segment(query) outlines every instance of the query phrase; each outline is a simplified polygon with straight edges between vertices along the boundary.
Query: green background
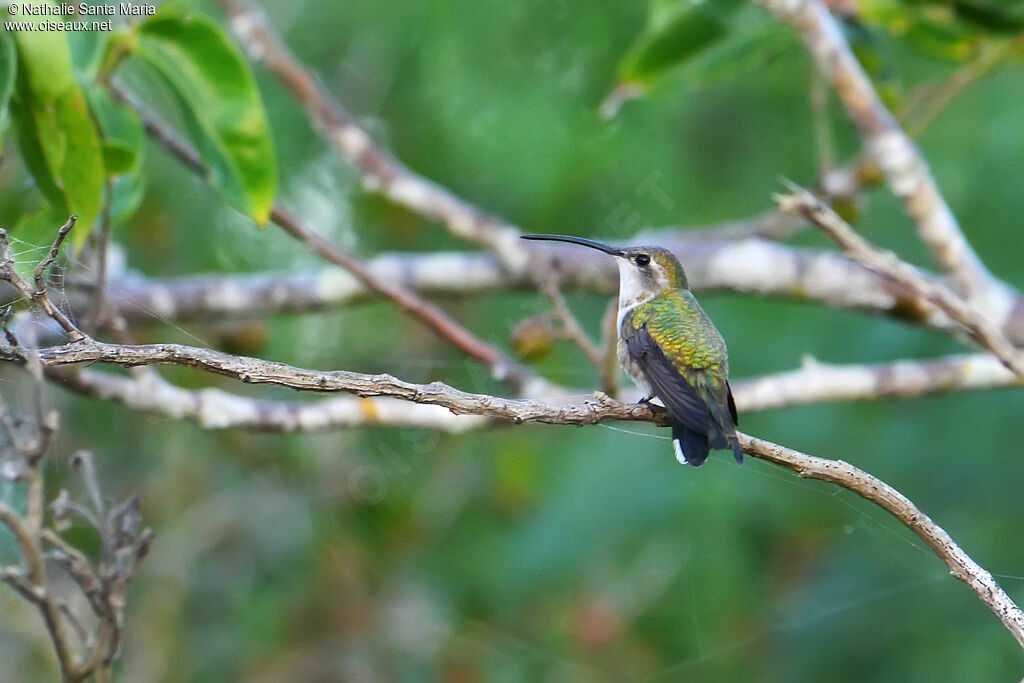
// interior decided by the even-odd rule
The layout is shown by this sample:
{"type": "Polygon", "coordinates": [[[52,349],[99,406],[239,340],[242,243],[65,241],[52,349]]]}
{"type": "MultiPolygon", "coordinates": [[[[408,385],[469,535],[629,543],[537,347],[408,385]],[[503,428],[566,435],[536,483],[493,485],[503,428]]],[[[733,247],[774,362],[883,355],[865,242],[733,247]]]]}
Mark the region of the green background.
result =
{"type": "MultiPolygon", "coordinates": [[[[581,428],[521,425],[456,436],[406,429],[367,429],[299,436],[205,432],[189,423],[138,414],[53,390],[65,420],[49,473],[52,490],[72,479],[65,457],[77,447],[93,448],[109,494],[137,493],[158,538],[130,598],[121,674],[125,680],[590,681],[633,679],[715,681],[1018,681],[1024,671],[1020,649],[989,611],[907,530],[861,499],[753,460],[740,469],[723,453],[699,471],[676,465],[663,434],[647,424],[581,428]]],[[[707,224],[766,211],[783,177],[811,185],[816,177],[807,57],[793,36],[725,78],[707,82],[685,71],[669,75],[609,123],[597,114],[622,58],[647,21],[643,4],[604,1],[390,0],[350,3],[315,0],[265,8],[290,45],[372,134],[415,170],[531,232],[565,232],[619,241],[646,227],[707,224]],[[667,206],[639,189],[652,178],[673,201],[667,206]]],[[[740,416],[744,431],[817,455],[846,459],[893,484],[936,520],[1019,601],[1024,598],[1021,477],[1023,393],[1011,389],[903,402],[825,405],[740,416]]],[[[1024,69],[1014,64],[985,79],[951,105],[918,140],[943,191],[981,257],[1007,282],[1024,287],[1019,230],[1024,207],[1024,69]]],[[[488,375],[383,302],[321,314],[236,325],[151,325],[143,338],[214,346],[248,340],[244,352],[309,367],[389,372],[409,381],[443,380],[470,391],[501,391],[488,375]]],[[[259,232],[207,186],[150,145],[148,193],[139,214],[118,235],[132,266],[151,276],[316,268],[321,264],[273,227],[259,232]]],[[[257,67],[279,158],[282,200],[320,231],[359,254],[467,248],[439,227],[361,191],[357,175],[315,132],[296,103],[257,67]]],[[[826,362],[857,363],[939,355],[962,349],[946,336],[871,317],[776,300],[706,293],[700,299],[728,342],[735,378],[795,368],[806,353],[826,362]]],[[[46,679],[53,660],[30,612],[7,591],[0,593],[0,679],[46,679]]],[[[503,346],[519,320],[546,309],[544,297],[517,292],[441,302],[447,310],[486,339],[503,346]]],[[[857,227],[873,240],[924,266],[929,263],[900,204],[883,189],[872,194],[857,227]]],[[[580,352],[563,344],[536,366],[553,381],[590,390],[598,379],[580,352]]],[[[893,59],[907,87],[955,70],[893,41],[893,59]]],[[[16,217],[27,178],[6,147],[0,174],[0,219],[16,217]]],[[[571,292],[569,301],[595,336],[607,297],[571,292]]],[[[177,382],[249,393],[249,388],[183,371],[166,371],[177,382]]],[[[858,140],[832,102],[840,150],[852,155],[858,140]]],[[[823,237],[806,232],[793,242],[826,247],[823,237]]],[[[18,393],[14,375],[3,375],[5,395],[18,393]]]]}

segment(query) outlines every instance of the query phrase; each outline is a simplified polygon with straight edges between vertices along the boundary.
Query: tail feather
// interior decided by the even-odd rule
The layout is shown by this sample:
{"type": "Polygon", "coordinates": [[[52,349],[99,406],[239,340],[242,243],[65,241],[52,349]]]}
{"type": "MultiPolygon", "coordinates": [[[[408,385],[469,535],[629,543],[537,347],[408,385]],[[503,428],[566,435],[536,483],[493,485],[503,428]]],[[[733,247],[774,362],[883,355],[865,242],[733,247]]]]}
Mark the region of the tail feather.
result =
{"type": "Polygon", "coordinates": [[[689,429],[680,423],[674,423],[672,427],[673,446],[677,459],[681,463],[698,467],[706,461],[709,453],[709,445],[707,436],[689,429]]]}

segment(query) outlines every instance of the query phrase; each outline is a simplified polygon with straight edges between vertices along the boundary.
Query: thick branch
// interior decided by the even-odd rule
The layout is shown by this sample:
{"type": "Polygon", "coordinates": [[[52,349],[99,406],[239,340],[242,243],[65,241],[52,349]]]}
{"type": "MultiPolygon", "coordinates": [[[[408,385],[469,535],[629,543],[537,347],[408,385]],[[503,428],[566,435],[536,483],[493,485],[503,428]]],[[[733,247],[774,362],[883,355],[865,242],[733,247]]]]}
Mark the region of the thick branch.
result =
{"type": "Polygon", "coordinates": [[[794,27],[800,34],[819,70],[833,86],[848,114],[858,128],[886,176],[893,191],[902,201],[937,264],[952,276],[961,291],[972,296],[1003,288],[993,278],[965,238],[952,212],[942,196],[922,155],[886,107],[853,54],[837,22],[820,0],[756,0],[774,14],[794,27]]]}
{"type": "MultiPolygon", "coordinates": [[[[132,366],[155,364],[173,364],[199,368],[252,383],[268,383],[310,391],[345,391],[362,396],[389,396],[418,403],[443,406],[454,413],[478,415],[519,423],[530,421],[575,425],[592,424],[611,419],[662,422],[660,411],[644,404],[626,405],[599,395],[596,401],[577,404],[555,404],[537,400],[515,400],[463,392],[443,384],[414,385],[387,375],[367,375],[343,371],[320,372],[249,358],[231,356],[219,352],[176,345],[129,346],[105,344],[87,339],[78,343],[41,350],[39,355],[45,365],[50,366],[95,362],[132,366]]],[[[878,479],[844,462],[822,459],[741,434],[740,439],[745,453],[796,471],[800,476],[827,481],[851,490],[888,511],[926,542],[956,577],[968,585],[1024,647],[1024,615],[988,573],[963,552],[943,529],[922,513],[902,494],[878,479]]]]}
{"type": "MultiPolygon", "coordinates": [[[[68,389],[97,399],[114,402],[132,410],[193,421],[205,429],[243,429],[260,432],[308,432],[370,426],[414,427],[457,433],[494,426],[492,419],[468,414],[455,414],[441,406],[412,404],[406,401],[387,397],[367,398],[333,397],[310,401],[279,401],[245,397],[215,388],[192,390],[180,388],[151,373],[129,377],[83,368],[51,368],[49,374],[68,389]]],[[[908,360],[876,365],[832,365],[806,359],[801,369],[732,381],[733,390],[740,412],[747,413],[827,402],[908,399],[944,393],[990,389],[1015,384],[1015,376],[987,353],[922,361],[908,360]]],[[[571,395],[584,396],[589,393],[581,390],[571,395]]]]}
{"type": "Polygon", "coordinates": [[[127,377],[83,368],[51,370],[51,376],[73,391],[102,400],[115,402],[135,411],[159,414],[166,417],[191,420],[204,429],[244,429],[259,432],[283,433],[308,432],[371,426],[424,428],[453,433],[460,433],[494,424],[489,418],[472,415],[457,415],[440,406],[415,404],[389,397],[363,398],[343,396],[325,398],[314,401],[277,401],[248,398],[215,388],[195,390],[183,389],[163,380],[153,372],[134,377],[127,377]]]}
{"type": "MultiPolygon", "coordinates": [[[[906,287],[832,251],[787,246],[760,239],[708,240],[692,238],[685,232],[640,234],[636,239],[670,248],[679,256],[695,291],[735,292],[819,303],[835,308],[872,312],[947,331],[955,327],[948,317],[906,287]]],[[[279,272],[233,275],[204,275],[151,280],[132,274],[111,282],[108,297],[109,306],[135,324],[157,316],[176,321],[201,319],[248,318],[326,310],[366,300],[373,293],[347,272],[329,269],[299,274],[279,272]]],[[[380,279],[396,282],[426,295],[465,296],[494,291],[532,288],[528,277],[509,274],[492,255],[477,253],[440,252],[423,254],[386,254],[369,259],[365,265],[380,279]]],[[[614,264],[602,255],[551,246],[552,272],[562,289],[613,293],[618,286],[614,264]]],[[[1018,301],[996,321],[1011,340],[1024,343],[1024,302],[1018,301]]],[[[76,309],[87,310],[90,302],[74,299],[76,309]]]]}

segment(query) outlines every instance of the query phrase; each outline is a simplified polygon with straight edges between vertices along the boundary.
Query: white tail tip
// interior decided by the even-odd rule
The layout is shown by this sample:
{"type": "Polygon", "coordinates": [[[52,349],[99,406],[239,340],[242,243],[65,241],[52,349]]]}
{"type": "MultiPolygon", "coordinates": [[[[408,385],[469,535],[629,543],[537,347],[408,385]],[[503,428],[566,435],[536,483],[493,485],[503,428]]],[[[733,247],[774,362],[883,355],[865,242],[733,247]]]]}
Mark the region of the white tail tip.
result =
{"type": "Polygon", "coordinates": [[[679,440],[673,440],[672,443],[675,454],[677,461],[681,464],[688,464],[687,459],[682,449],[681,444],[679,440]]]}

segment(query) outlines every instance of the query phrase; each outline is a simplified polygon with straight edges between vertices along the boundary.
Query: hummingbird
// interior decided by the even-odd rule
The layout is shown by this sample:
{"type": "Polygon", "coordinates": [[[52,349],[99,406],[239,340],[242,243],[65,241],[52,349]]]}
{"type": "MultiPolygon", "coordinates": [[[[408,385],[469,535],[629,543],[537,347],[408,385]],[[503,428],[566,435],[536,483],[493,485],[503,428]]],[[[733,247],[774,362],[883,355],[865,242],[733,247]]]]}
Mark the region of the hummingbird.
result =
{"type": "Polygon", "coordinates": [[[704,463],[711,449],[731,449],[737,462],[743,464],[743,454],[736,434],[737,412],[728,379],[728,352],[723,338],[691,292],[683,269],[676,257],[666,249],[648,246],[619,248],[589,239],[563,235],[525,234],[522,239],[566,242],[596,249],[615,257],[620,277],[617,325],[617,354],[620,365],[644,393],[643,404],[657,397],[664,405],[671,425],[673,447],[678,462],[696,467],[704,463]]]}

